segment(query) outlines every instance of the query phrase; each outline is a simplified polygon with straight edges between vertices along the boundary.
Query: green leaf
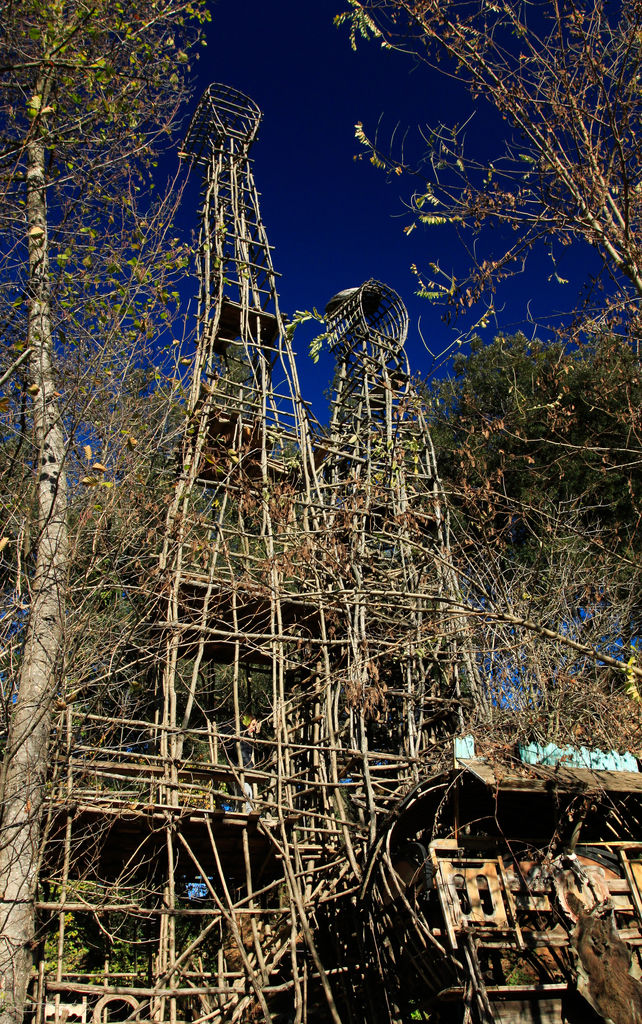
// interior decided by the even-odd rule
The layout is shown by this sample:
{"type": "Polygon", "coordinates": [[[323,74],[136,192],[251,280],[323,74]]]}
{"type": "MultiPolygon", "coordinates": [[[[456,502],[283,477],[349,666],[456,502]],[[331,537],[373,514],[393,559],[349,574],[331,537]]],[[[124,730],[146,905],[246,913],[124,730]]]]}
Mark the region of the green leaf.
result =
{"type": "Polygon", "coordinates": [[[322,350],[324,341],[328,338],[328,333],[325,332],[312,339],[309,346],[309,354],[314,363],[318,362],[320,354],[322,350]]]}
{"type": "Polygon", "coordinates": [[[428,225],[439,225],[446,224],[448,221],[446,217],[436,215],[432,214],[421,214],[419,217],[420,223],[428,225]]]}

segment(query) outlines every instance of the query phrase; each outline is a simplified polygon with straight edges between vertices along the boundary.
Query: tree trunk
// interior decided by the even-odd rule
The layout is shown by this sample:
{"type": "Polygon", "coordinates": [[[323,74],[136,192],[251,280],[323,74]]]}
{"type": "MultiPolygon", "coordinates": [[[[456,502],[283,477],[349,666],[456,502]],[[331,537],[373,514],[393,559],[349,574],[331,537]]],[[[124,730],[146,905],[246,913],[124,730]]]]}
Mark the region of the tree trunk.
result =
{"type": "Polygon", "coordinates": [[[27,987],[31,969],[34,932],[34,904],[41,839],[41,817],[47,777],[52,705],[58,690],[64,620],[68,551],[66,508],[65,447],[53,376],[44,147],[38,136],[39,127],[34,124],[33,139],[27,145],[27,218],[29,261],[29,336],[32,382],[39,390],[34,396],[34,469],[37,473],[38,526],[35,573],[32,579],[30,609],[17,695],[10,723],[2,770],[3,775],[0,842],[0,1024],[22,1024],[27,987]]]}

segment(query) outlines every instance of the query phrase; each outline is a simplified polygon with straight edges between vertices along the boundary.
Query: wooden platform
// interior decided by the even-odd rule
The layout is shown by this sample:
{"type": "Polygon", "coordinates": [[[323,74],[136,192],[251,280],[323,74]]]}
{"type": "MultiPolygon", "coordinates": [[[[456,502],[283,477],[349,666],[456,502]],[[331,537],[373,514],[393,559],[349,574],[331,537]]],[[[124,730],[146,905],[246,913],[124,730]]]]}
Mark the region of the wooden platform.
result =
{"type": "MultiPolygon", "coordinates": [[[[229,344],[243,337],[243,310],[242,306],[224,296],[221,307],[214,350],[219,354],[225,354],[229,344]]],[[[245,340],[264,346],[272,346],[278,336],[278,322],[274,314],[261,310],[249,309],[247,321],[249,333],[245,340]]]]}
{"type": "Polygon", "coordinates": [[[602,771],[561,764],[555,766],[533,765],[503,769],[493,768],[481,759],[466,759],[458,758],[457,763],[467,770],[487,786],[502,791],[545,792],[557,787],[561,789],[597,794],[605,792],[642,794],[642,773],[632,772],[602,771]]]}

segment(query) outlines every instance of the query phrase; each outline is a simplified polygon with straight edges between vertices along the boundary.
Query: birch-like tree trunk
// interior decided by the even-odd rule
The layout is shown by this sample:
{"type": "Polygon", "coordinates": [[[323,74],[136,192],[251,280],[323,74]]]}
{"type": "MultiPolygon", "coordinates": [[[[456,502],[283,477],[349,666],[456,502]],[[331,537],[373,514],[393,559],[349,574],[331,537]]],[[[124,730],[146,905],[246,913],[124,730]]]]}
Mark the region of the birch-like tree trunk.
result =
{"type": "MultiPolygon", "coordinates": [[[[0,2],[0,156],[4,175],[0,184],[0,306],[7,340],[5,356],[24,349],[25,339],[17,336],[23,318],[22,201],[26,173],[27,295],[29,365],[28,396],[13,387],[8,396],[21,413],[16,474],[25,450],[30,420],[33,430],[28,460],[37,494],[30,536],[28,621],[18,637],[19,601],[8,599],[12,617],[2,630],[11,640],[11,655],[2,666],[20,665],[0,775],[0,1024],[22,1024],[34,942],[34,911],[52,730],[52,707],[62,690],[63,656],[78,667],[87,689],[93,684],[94,659],[78,620],[91,621],[91,587],[104,592],[113,546],[94,562],[97,582],[87,585],[84,541],[68,542],[66,477],[72,452],[90,438],[99,446],[102,462],[122,475],[128,462],[115,445],[136,429],[135,416],[124,412],[114,386],[117,372],[141,376],[152,336],[169,328],[170,285],[183,273],[184,248],[168,234],[177,199],[153,202],[149,173],[157,144],[169,133],[187,92],[184,75],[190,70],[187,53],[209,16],[205,0],[141,0],[137,5],[29,0],[11,4],[0,2]],[[75,634],[67,636],[65,602],[73,579],[75,634]],[[51,337],[60,315],[69,340],[51,337]],[[65,391],[65,421],[63,425],[56,386],[65,391]],[[77,554],[78,575],[72,576],[71,551],[77,554]],[[28,400],[33,402],[32,414],[23,410],[28,400]]],[[[25,583],[19,537],[30,508],[20,510],[17,498],[10,523],[0,523],[17,556],[5,593],[10,594],[13,577],[25,583]]],[[[109,489],[95,493],[121,501],[113,480],[101,480],[109,489]]],[[[87,517],[84,538],[99,527],[87,517]]],[[[13,681],[2,677],[3,691],[13,681]]]]}
{"type": "Polygon", "coordinates": [[[27,146],[27,222],[29,257],[29,344],[31,348],[31,389],[34,393],[33,432],[34,471],[37,475],[37,508],[38,524],[35,571],[31,585],[29,617],[15,703],[10,723],[3,766],[2,821],[0,836],[0,983],[2,987],[0,1024],[22,1023],[31,965],[34,934],[34,904],[41,837],[41,821],[46,782],[53,702],[60,687],[61,648],[64,625],[68,551],[66,508],[65,447],[53,373],[44,145],[34,136],[27,146]]]}

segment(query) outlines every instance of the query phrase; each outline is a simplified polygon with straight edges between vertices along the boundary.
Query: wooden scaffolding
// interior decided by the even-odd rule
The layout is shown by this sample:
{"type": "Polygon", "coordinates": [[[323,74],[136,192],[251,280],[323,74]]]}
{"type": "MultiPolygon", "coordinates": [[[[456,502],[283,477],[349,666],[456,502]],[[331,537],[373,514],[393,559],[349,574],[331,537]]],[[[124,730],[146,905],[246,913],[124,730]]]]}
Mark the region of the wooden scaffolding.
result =
{"type": "MultiPolygon", "coordinates": [[[[452,737],[462,729],[462,701],[485,702],[451,558],[448,517],[423,405],[404,357],[407,311],[392,289],[373,280],[336,296],[327,307],[327,331],[337,361],[329,430],[315,425],[301,396],[290,335],[279,310],[275,275],[249,156],[261,116],[256,104],[233,89],[213,84],[202,98],[183,145],[183,157],[203,174],[197,263],[200,284],[198,325],[178,470],[168,498],[158,571],[149,581],[149,633],[158,654],[147,677],[135,681],[137,714],[66,707],[59,720],[38,905],[41,939],[33,995],[34,1022],[73,1020],[159,1022],[397,1022],[425,1005],[439,1020],[494,1019],[479,960],[479,935],[467,945],[472,915],[432,899],[436,883],[451,897],[469,870],[462,831],[475,816],[454,799],[464,767],[452,768],[452,737]],[[402,883],[404,856],[411,873],[402,883]]],[[[507,941],[527,941],[497,847],[496,828],[479,868],[481,840],[472,845],[472,879],[483,873],[505,909],[488,911],[507,941]]]]}

